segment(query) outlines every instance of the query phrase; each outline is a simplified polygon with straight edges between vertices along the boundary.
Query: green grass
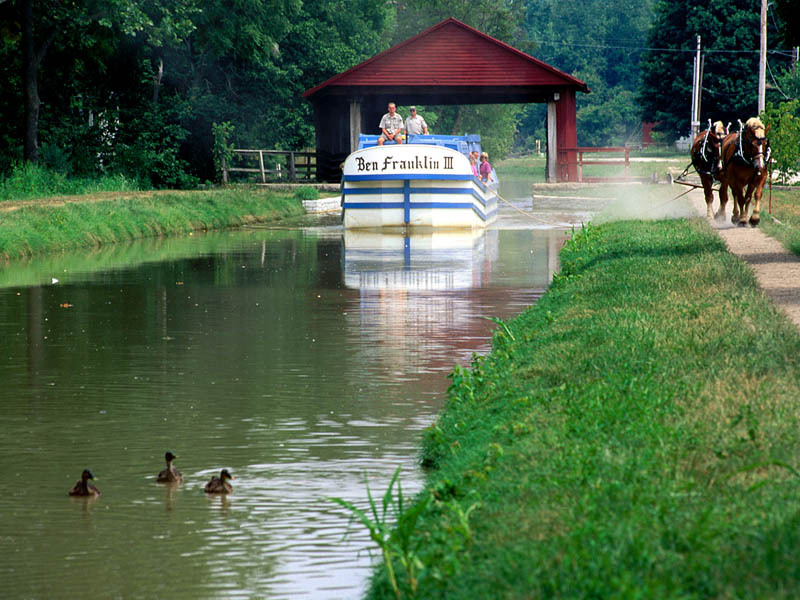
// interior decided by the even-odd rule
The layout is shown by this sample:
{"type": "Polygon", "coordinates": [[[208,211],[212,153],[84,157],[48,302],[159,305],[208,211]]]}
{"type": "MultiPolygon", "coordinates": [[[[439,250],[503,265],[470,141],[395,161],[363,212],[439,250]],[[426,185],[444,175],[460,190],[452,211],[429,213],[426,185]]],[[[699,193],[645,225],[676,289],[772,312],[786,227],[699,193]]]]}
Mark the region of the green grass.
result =
{"type": "Polygon", "coordinates": [[[228,188],[196,191],[105,193],[97,195],[83,195],[26,202],[15,208],[0,206],[0,258],[10,259],[63,250],[104,245],[140,238],[184,234],[192,231],[224,228],[300,215],[304,212],[300,200],[287,194],[280,194],[248,188],[228,188]]]}
{"type": "MultiPolygon", "coordinates": [[[[398,561],[394,570],[404,597],[433,598],[793,598],[800,594],[800,483],[800,333],[762,294],[748,268],[731,254],[703,220],[631,221],[586,228],[561,251],[562,269],[543,298],[520,316],[496,330],[491,354],[453,372],[446,407],[424,436],[423,461],[431,470],[422,498],[428,503],[414,530],[421,543],[416,574],[417,594],[412,594],[398,561]]],[[[372,581],[371,598],[396,597],[382,569],[372,581]]]]}
{"type": "Polygon", "coordinates": [[[114,192],[133,191],[140,188],[137,183],[121,175],[103,177],[94,179],[88,178],[76,178],[68,177],[63,174],[29,163],[24,163],[15,167],[11,174],[7,177],[0,177],[0,202],[4,201],[67,195],[87,194],[102,192],[114,192]]]}
{"type": "MultiPolygon", "coordinates": [[[[674,153],[667,155],[662,154],[652,155],[645,151],[631,151],[630,158],[647,158],[646,162],[632,160],[629,165],[629,176],[636,178],[642,178],[651,179],[654,175],[661,181],[665,180],[667,172],[671,170],[679,172],[690,162],[688,155],[674,153]]],[[[501,180],[522,177],[534,177],[533,181],[545,181],[546,156],[529,155],[529,156],[510,158],[499,161],[494,165],[501,180]]],[[[582,168],[584,177],[623,177],[625,173],[624,165],[587,165],[582,168]]],[[[624,154],[618,153],[584,153],[584,160],[590,161],[600,159],[624,160],[624,154]]]]}
{"type": "Polygon", "coordinates": [[[776,222],[768,216],[770,190],[766,186],[763,191],[761,210],[762,219],[759,226],[769,235],[777,239],[788,249],[794,253],[800,255],[800,188],[776,190],[772,190],[772,214],[780,223],[776,222]]]}
{"type": "Polygon", "coordinates": [[[530,178],[532,182],[545,181],[546,160],[545,156],[529,155],[529,156],[510,158],[498,161],[493,165],[498,174],[498,178],[505,179],[517,178],[521,177],[530,178]]]}

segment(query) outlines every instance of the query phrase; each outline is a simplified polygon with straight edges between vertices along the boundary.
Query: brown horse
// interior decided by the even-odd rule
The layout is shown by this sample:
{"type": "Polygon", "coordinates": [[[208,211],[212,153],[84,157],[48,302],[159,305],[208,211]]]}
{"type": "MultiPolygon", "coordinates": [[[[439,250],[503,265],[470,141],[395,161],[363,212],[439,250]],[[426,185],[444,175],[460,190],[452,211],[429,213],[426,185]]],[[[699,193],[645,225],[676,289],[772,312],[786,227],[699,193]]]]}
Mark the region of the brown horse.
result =
{"type": "MultiPolygon", "coordinates": [[[[720,120],[712,124],[709,118],[709,128],[696,136],[691,148],[691,161],[700,178],[703,187],[707,209],[707,218],[713,218],[713,184],[722,169],[721,152],[721,145],[726,133],[725,127],[720,120]]],[[[717,218],[720,218],[720,213],[717,213],[717,218]]],[[[724,211],[721,217],[724,218],[724,211]]]]}
{"type": "Polygon", "coordinates": [[[759,118],[753,117],[748,120],[738,133],[732,133],[725,137],[722,144],[722,158],[723,166],[719,176],[720,184],[720,213],[723,214],[728,200],[727,189],[731,188],[734,198],[732,222],[746,227],[750,202],[754,199],[753,211],[749,219],[750,226],[757,226],[760,221],[760,203],[764,184],[768,175],[768,166],[771,153],[766,135],[767,131],[759,118]]]}

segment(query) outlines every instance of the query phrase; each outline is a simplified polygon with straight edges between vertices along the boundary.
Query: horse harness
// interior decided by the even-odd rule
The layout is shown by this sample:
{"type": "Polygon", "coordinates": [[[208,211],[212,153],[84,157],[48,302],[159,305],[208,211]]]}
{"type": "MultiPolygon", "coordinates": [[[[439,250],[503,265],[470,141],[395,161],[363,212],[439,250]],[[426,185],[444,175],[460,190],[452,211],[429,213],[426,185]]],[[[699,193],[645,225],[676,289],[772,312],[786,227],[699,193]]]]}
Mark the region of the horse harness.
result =
{"type": "Polygon", "coordinates": [[[728,164],[732,162],[737,162],[742,165],[750,168],[755,169],[754,162],[760,156],[764,156],[764,164],[767,165],[771,157],[771,149],[767,141],[766,137],[762,139],[760,146],[762,151],[757,153],[749,159],[744,153],[742,141],[745,131],[741,121],[739,121],[740,127],[736,141],[736,151],[728,161],[723,158],[723,173],[727,168],[728,164]],[[764,155],[763,148],[765,144],[767,148],[766,155],[764,155]]]}
{"type": "Polygon", "coordinates": [[[702,163],[708,166],[708,170],[699,170],[695,164],[695,169],[699,174],[703,174],[711,176],[716,176],[716,161],[707,157],[706,153],[708,138],[711,132],[710,127],[705,133],[702,148],[698,157],[702,163]]]}

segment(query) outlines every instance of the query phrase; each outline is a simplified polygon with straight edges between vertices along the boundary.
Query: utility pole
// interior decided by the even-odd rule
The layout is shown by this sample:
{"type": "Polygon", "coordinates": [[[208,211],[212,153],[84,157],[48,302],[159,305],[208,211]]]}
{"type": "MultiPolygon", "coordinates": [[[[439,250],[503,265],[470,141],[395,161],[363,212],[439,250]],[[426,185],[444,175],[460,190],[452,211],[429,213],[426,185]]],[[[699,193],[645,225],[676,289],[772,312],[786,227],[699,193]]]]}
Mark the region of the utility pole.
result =
{"type": "Polygon", "coordinates": [[[694,59],[693,72],[693,87],[692,98],[691,121],[691,137],[693,140],[699,131],[700,119],[700,115],[699,111],[700,105],[701,72],[702,68],[701,63],[701,36],[697,34],[697,40],[696,55],[694,59]]]}
{"type": "Polygon", "coordinates": [[[761,0],[760,29],[760,54],[759,69],[758,92],[758,113],[762,114],[765,108],[765,93],[766,85],[765,81],[766,75],[766,59],[767,37],[767,0],[761,0]]]}

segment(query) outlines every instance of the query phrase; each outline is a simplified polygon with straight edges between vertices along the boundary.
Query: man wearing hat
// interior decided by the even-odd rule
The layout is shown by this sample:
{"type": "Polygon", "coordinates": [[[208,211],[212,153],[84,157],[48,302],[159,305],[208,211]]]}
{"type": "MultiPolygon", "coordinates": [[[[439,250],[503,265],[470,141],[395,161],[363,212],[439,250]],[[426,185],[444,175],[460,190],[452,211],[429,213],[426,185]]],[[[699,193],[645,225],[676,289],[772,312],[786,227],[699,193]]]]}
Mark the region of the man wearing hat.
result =
{"type": "Polygon", "coordinates": [[[406,135],[411,135],[428,134],[428,127],[424,118],[417,114],[416,106],[410,106],[410,115],[405,122],[406,135]]]}

